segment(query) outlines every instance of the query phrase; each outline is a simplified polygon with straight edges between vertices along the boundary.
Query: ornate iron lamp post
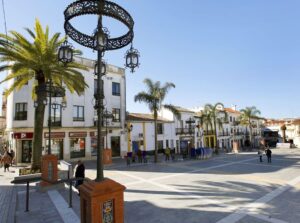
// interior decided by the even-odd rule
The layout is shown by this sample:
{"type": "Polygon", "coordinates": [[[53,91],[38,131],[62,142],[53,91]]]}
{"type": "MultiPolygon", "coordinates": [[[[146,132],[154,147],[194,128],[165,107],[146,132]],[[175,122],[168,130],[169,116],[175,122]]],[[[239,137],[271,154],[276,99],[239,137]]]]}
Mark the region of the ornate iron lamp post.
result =
{"type": "MultiPolygon", "coordinates": [[[[102,61],[105,51],[116,50],[126,46],[132,42],[134,35],[133,29],[134,27],[134,22],[130,14],[120,6],[112,2],[104,0],[79,0],[70,4],[64,11],[65,21],[64,26],[66,34],[72,39],[81,45],[97,51],[97,65],[95,68],[95,75],[97,75],[97,91],[95,95],[97,114],[97,174],[96,181],[99,182],[104,179],[103,172],[103,147],[102,136],[103,102],[104,97],[102,80],[101,79],[105,73],[103,68],[102,61]],[[72,18],[84,15],[89,15],[93,14],[98,16],[98,23],[96,28],[96,32],[92,36],[84,34],[74,28],[70,21],[72,18]],[[102,16],[107,16],[121,22],[128,28],[128,32],[121,36],[114,38],[109,38],[108,29],[103,27],[102,20],[102,16]]],[[[132,48],[130,49],[126,57],[126,66],[130,68],[132,73],[139,64],[139,55],[137,51],[132,48]]]]}

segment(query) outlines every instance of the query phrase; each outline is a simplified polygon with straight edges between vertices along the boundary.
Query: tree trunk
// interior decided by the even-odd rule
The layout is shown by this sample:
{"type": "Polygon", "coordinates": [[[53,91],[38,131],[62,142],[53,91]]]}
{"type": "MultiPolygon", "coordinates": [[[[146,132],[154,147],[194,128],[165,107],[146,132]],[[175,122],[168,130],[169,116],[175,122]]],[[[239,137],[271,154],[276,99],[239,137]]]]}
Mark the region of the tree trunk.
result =
{"type": "Polygon", "coordinates": [[[252,138],[252,128],[250,118],[249,121],[249,135],[250,147],[253,147],[252,138]]]}
{"type": "Polygon", "coordinates": [[[214,120],[214,128],[215,142],[214,140],[215,153],[218,154],[219,150],[218,152],[217,138],[217,130],[216,132],[217,128],[216,119],[214,118],[213,122],[214,120]]]}
{"type": "Polygon", "coordinates": [[[154,162],[157,163],[158,161],[158,155],[157,140],[157,111],[154,111],[154,134],[155,140],[154,138],[155,142],[155,151],[154,162]]]}
{"type": "Polygon", "coordinates": [[[282,132],[283,138],[282,136],[283,140],[283,143],[286,143],[286,130],[282,130],[282,132]]]}
{"type": "Polygon", "coordinates": [[[34,125],[33,144],[32,158],[31,167],[33,170],[37,170],[41,168],[42,145],[43,133],[44,114],[45,110],[45,106],[42,101],[46,99],[46,92],[41,92],[37,94],[37,100],[38,104],[36,108],[35,107],[34,125]]]}

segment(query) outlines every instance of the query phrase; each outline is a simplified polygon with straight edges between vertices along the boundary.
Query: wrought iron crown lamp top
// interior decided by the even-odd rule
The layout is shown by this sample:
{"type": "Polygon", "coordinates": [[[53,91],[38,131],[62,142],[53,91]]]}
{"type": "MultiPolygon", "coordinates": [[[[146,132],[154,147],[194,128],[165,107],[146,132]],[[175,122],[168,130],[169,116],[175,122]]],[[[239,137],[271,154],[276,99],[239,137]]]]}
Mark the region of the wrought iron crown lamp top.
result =
{"type": "Polygon", "coordinates": [[[128,32],[121,36],[114,38],[108,38],[107,41],[106,51],[119,49],[124,47],[131,43],[134,36],[133,32],[134,22],[130,14],[124,9],[120,6],[115,3],[109,1],[101,0],[103,1],[95,0],[79,0],[72,3],[66,8],[64,12],[65,20],[64,27],[67,35],[72,39],[78,43],[84,46],[92,49],[97,50],[95,47],[94,36],[87,35],[81,32],[74,28],[70,21],[77,16],[94,14],[94,15],[110,17],[121,22],[129,29],[128,32]]]}
{"type": "Polygon", "coordinates": [[[134,72],[136,67],[139,67],[140,64],[139,61],[140,54],[138,50],[134,48],[133,49],[132,43],[130,49],[126,52],[125,56],[126,62],[125,66],[131,70],[131,74],[132,73],[134,72]]]}
{"type": "Polygon", "coordinates": [[[58,51],[58,60],[65,64],[67,63],[71,63],[73,60],[73,47],[69,42],[68,44],[67,37],[66,39],[60,47],[58,51]]]}

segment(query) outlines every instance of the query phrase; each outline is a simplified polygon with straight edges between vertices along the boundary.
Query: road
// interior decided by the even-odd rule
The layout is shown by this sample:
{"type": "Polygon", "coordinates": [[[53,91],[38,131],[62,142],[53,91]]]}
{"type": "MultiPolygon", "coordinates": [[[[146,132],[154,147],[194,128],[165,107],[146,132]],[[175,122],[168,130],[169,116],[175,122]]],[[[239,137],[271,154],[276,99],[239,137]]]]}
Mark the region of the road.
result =
{"type": "MultiPolygon", "coordinates": [[[[180,223],[184,222],[189,223],[195,222],[208,223],[263,223],[267,222],[282,223],[300,223],[300,149],[273,149],[272,163],[268,163],[264,156],[264,162],[260,164],[258,155],[254,152],[250,153],[230,154],[221,155],[209,160],[196,160],[171,162],[162,162],[158,164],[149,164],[126,167],[122,164],[105,169],[105,176],[120,182],[127,187],[125,194],[125,222],[129,223],[136,222],[147,222],[152,223],[165,222],[180,223]]],[[[87,169],[87,176],[95,178],[95,169],[87,169]]]]}

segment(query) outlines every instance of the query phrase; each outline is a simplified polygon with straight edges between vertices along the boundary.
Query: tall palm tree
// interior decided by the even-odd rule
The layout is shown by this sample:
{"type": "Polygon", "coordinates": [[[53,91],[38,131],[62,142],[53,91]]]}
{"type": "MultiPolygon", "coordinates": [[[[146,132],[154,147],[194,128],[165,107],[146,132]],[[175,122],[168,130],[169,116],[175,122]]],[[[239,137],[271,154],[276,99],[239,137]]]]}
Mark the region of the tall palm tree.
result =
{"type": "Polygon", "coordinates": [[[242,109],[240,110],[241,114],[240,119],[241,124],[246,125],[249,129],[250,144],[252,145],[252,126],[251,119],[256,118],[258,118],[258,114],[259,115],[262,113],[254,106],[250,107],[246,107],[245,109],[242,109]]]}
{"type": "Polygon", "coordinates": [[[80,72],[80,70],[88,70],[85,66],[75,62],[65,65],[59,62],[57,53],[60,46],[65,40],[64,38],[60,39],[60,34],[56,33],[52,36],[49,35],[49,29],[47,25],[45,31],[37,18],[35,22],[34,32],[28,28],[25,29],[31,38],[30,40],[26,39],[22,34],[12,30],[9,35],[0,34],[0,62],[7,64],[0,66],[0,72],[6,70],[10,72],[0,83],[2,83],[10,80],[14,80],[13,84],[6,90],[6,97],[15,90],[20,90],[28,81],[33,80],[34,82],[32,92],[32,96],[38,103],[35,110],[34,125],[33,148],[31,169],[40,169],[43,128],[45,106],[43,103],[47,96],[45,91],[36,94],[36,90],[45,87],[47,82],[52,79],[53,86],[62,87],[62,83],[71,93],[75,92],[79,95],[83,93],[86,86],[83,75],[80,72]]]}
{"type": "Polygon", "coordinates": [[[217,128],[221,129],[223,128],[223,124],[227,119],[227,114],[225,110],[224,109],[224,105],[221,103],[219,102],[213,105],[211,104],[206,104],[204,107],[204,113],[207,117],[207,118],[211,120],[211,126],[214,133],[215,139],[215,141],[214,146],[215,144],[216,153],[218,153],[218,148],[217,141],[218,143],[217,136],[217,128]]]}
{"type": "Polygon", "coordinates": [[[160,81],[154,82],[150,79],[146,78],[144,82],[146,86],[147,90],[139,93],[134,97],[135,102],[143,102],[147,104],[151,112],[153,112],[154,120],[154,125],[155,147],[155,160],[153,161],[157,162],[158,151],[157,144],[157,125],[158,111],[163,107],[171,111],[176,117],[180,117],[180,115],[178,111],[175,106],[168,104],[169,105],[164,105],[162,104],[167,94],[171,88],[175,88],[174,84],[169,82],[165,83],[162,87],[160,81]]]}

